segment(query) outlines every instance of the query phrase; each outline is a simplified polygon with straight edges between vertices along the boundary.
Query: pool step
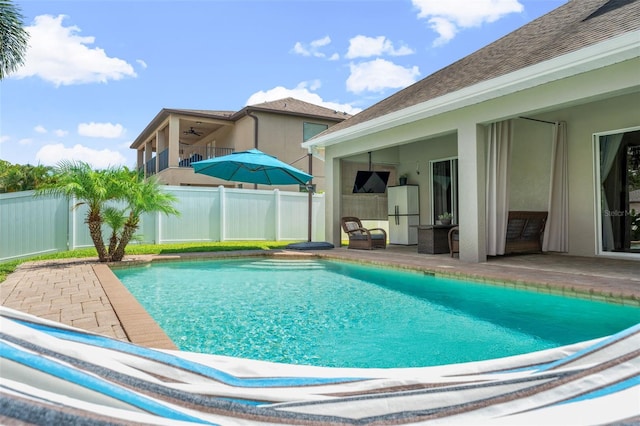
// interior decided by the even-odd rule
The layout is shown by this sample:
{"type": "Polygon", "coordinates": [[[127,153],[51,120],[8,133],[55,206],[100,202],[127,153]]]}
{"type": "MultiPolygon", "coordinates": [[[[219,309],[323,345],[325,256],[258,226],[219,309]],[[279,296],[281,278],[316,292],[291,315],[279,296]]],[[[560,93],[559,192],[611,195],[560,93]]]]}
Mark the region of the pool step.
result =
{"type": "Polygon", "coordinates": [[[319,262],[311,260],[297,260],[275,259],[265,259],[262,260],[251,262],[242,266],[244,268],[250,269],[275,270],[314,270],[325,269],[325,267],[319,262]]]}

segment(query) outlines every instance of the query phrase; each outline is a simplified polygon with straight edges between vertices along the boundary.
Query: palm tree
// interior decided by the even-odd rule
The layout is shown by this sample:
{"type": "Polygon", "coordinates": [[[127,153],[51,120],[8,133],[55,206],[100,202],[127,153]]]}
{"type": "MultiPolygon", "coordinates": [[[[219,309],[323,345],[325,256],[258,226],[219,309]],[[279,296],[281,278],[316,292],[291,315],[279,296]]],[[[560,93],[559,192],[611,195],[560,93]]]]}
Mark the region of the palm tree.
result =
{"type": "Polygon", "coordinates": [[[4,79],[7,75],[16,70],[19,66],[23,64],[26,51],[28,47],[29,34],[24,29],[23,18],[21,14],[20,9],[9,0],[0,0],[0,80],[4,79]]]}
{"type": "Polygon", "coordinates": [[[85,221],[88,225],[90,234],[101,262],[119,261],[123,259],[126,247],[133,237],[139,226],[142,214],[148,212],[160,212],[166,214],[180,214],[172,205],[178,199],[171,194],[163,191],[157,181],[153,179],[146,180],[139,174],[123,166],[96,171],[86,162],[62,161],[54,168],[55,174],[53,183],[43,185],[36,190],[36,195],[53,194],[77,199],[78,203],[73,208],[83,205],[89,206],[85,221]],[[104,224],[112,228],[108,250],[104,242],[102,229],[104,224]]]}
{"type": "Polygon", "coordinates": [[[109,240],[108,250],[107,251],[109,258],[112,258],[114,253],[121,238],[124,225],[127,219],[126,209],[117,208],[112,206],[107,206],[103,212],[103,222],[110,227],[112,231],[109,240]]]}
{"type": "Polygon", "coordinates": [[[162,191],[160,185],[157,180],[153,177],[146,179],[138,173],[134,171],[130,171],[125,167],[120,170],[117,181],[120,186],[119,191],[119,197],[127,204],[128,216],[124,224],[120,240],[112,256],[112,261],[121,261],[124,256],[126,247],[133,237],[139,227],[142,214],[158,212],[168,215],[179,215],[179,211],[172,204],[178,199],[172,194],[162,191]]]}
{"type": "Polygon", "coordinates": [[[54,169],[57,180],[53,183],[43,185],[36,190],[36,195],[51,194],[79,200],[72,208],[76,208],[83,204],[89,206],[85,221],[89,227],[89,231],[100,261],[105,262],[110,260],[103,241],[102,230],[103,219],[102,212],[107,202],[115,198],[113,176],[115,169],[95,171],[87,162],[61,161],[54,169]]]}

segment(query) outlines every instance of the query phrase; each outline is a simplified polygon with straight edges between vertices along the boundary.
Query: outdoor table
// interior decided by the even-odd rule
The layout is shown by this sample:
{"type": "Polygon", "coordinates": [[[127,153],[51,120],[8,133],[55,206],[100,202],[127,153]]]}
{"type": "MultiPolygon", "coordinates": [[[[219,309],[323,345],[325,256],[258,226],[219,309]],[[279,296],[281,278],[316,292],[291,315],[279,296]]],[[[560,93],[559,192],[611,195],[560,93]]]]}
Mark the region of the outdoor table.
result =
{"type": "Polygon", "coordinates": [[[417,225],[418,231],[418,253],[427,254],[436,254],[449,253],[448,234],[450,229],[458,225],[452,224],[448,225],[417,225]]]}

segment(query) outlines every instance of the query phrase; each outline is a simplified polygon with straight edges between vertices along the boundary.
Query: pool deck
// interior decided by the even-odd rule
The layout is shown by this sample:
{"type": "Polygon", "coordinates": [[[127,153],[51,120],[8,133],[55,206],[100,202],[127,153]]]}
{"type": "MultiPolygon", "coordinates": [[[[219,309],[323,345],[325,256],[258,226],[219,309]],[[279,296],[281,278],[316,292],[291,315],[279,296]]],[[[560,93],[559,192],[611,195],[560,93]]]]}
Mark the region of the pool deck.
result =
{"type": "Polygon", "coordinates": [[[434,255],[418,254],[415,246],[388,246],[387,250],[350,250],[343,247],[330,250],[310,251],[285,250],[194,253],[179,255],[131,256],[116,265],[109,265],[90,259],[78,259],[30,262],[22,264],[0,284],[0,305],[89,331],[146,346],[163,349],[176,349],[174,344],[115,276],[109,266],[124,267],[158,261],[256,256],[301,257],[314,256],[424,271],[428,274],[449,276],[511,287],[529,288],[542,292],[562,294],[636,306],[640,306],[640,262],[633,260],[577,257],[551,254],[541,254],[497,257],[482,263],[466,263],[447,255],[434,255]]]}

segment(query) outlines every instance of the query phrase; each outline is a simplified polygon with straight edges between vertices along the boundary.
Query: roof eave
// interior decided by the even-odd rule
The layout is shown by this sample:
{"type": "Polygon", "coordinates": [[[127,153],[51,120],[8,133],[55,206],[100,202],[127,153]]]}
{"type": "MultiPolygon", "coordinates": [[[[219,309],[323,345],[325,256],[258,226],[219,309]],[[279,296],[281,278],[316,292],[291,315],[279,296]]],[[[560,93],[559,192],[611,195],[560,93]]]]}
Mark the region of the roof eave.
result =
{"type": "Polygon", "coordinates": [[[235,121],[246,115],[248,110],[252,112],[256,111],[269,113],[273,114],[288,115],[307,118],[316,119],[321,119],[326,121],[339,122],[344,121],[346,118],[343,116],[338,116],[334,117],[325,115],[292,111],[287,111],[270,108],[265,108],[254,105],[250,105],[252,106],[247,106],[235,113],[232,117],[235,121]]]}
{"type": "Polygon", "coordinates": [[[398,111],[321,136],[312,139],[302,144],[307,149],[330,146],[385,130],[486,101],[551,82],[608,66],[620,62],[638,57],[640,46],[640,31],[633,31],[584,48],[519,70],[511,73],[470,86],[398,111]]]}
{"type": "Polygon", "coordinates": [[[163,108],[152,120],[139,135],[130,146],[131,149],[137,149],[143,143],[152,136],[153,132],[169,117],[173,114],[194,118],[210,118],[214,117],[217,119],[227,121],[232,121],[227,115],[219,115],[199,111],[191,110],[179,109],[163,108]]]}

